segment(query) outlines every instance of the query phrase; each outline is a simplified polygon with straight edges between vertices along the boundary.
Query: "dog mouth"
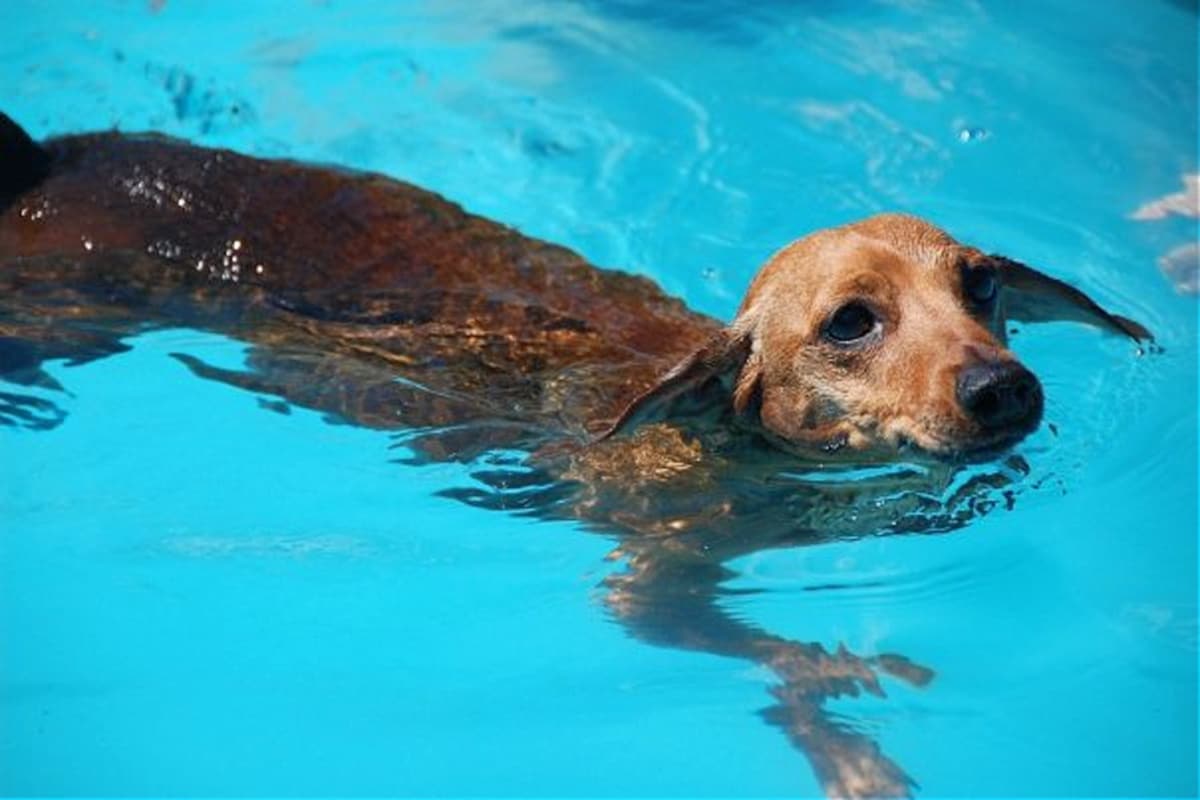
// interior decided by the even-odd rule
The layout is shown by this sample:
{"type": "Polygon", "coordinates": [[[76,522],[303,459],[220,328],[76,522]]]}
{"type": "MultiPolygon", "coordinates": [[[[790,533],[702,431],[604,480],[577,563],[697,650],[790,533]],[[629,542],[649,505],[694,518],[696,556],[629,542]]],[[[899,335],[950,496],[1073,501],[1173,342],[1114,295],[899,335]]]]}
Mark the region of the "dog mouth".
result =
{"type": "Polygon", "coordinates": [[[1010,430],[993,433],[985,437],[977,437],[968,441],[952,442],[936,440],[931,442],[923,443],[905,436],[899,437],[896,448],[898,453],[907,457],[924,458],[951,464],[970,464],[991,461],[1003,456],[1027,438],[1038,427],[1035,423],[1010,430]]]}
{"type": "Polygon", "coordinates": [[[888,431],[884,426],[860,420],[858,425],[843,428],[826,437],[800,442],[777,436],[766,430],[756,429],[755,433],[776,449],[808,462],[869,465],[879,465],[901,461],[950,464],[973,464],[993,461],[1006,455],[1040,426],[1041,418],[1039,413],[1011,426],[996,430],[961,429],[958,422],[928,419],[911,427],[894,426],[888,431]]]}
{"type": "Polygon", "coordinates": [[[993,460],[1006,454],[1025,439],[1028,435],[1029,431],[1011,433],[997,437],[991,440],[952,451],[942,459],[956,463],[976,463],[993,460]]]}

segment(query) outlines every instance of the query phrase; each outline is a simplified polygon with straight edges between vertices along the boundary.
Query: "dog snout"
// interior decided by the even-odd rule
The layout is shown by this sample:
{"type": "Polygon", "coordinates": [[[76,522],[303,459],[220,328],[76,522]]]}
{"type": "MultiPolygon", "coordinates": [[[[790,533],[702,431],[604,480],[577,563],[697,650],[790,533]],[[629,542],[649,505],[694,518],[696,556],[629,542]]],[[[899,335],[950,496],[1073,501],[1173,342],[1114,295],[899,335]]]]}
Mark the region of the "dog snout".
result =
{"type": "Polygon", "coordinates": [[[1043,397],[1040,383],[1030,371],[1014,361],[995,361],[971,365],[961,370],[957,382],[957,398],[961,407],[969,417],[986,430],[997,431],[1012,428],[1032,428],[1040,420],[1043,406],[1043,397]]]}

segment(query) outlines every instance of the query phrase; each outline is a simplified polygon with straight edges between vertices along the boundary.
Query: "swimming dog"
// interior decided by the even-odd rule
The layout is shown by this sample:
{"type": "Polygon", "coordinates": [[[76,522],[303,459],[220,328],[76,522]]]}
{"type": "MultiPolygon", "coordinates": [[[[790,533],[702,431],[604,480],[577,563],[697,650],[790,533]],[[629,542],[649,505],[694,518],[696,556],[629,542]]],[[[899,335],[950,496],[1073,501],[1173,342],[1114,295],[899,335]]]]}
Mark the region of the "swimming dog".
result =
{"type": "MultiPolygon", "coordinates": [[[[1022,461],[1005,453],[1040,424],[1044,405],[1042,385],[1007,346],[1007,321],[1072,320],[1140,341],[1151,337],[1141,324],[1107,311],[1068,284],[1010,258],[984,252],[911,215],[886,214],[810,234],[770,256],[729,325],[692,311],[644,278],[592,266],[578,255],[471,214],[433,193],[384,176],[245,156],[149,134],[94,133],[34,142],[9,118],[0,119],[0,379],[58,389],[46,361],[80,363],[124,350],[123,338],[147,329],[184,326],[215,331],[249,343],[245,370],[220,369],[185,353],[177,356],[194,374],[313,409],[356,425],[407,432],[402,443],[415,459],[457,459],[477,464],[481,488],[447,490],[444,494],[479,505],[578,519],[617,538],[627,569],[606,579],[606,606],[636,637],[665,646],[702,650],[761,663],[779,677],[775,706],[764,714],[804,752],[829,796],[907,795],[913,781],[865,735],[838,724],[822,709],[827,698],[865,691],[881,694],[880,670],[921,686],[933,672],[893,653],[864,657],[774,635],[726,613],[719,603],[726,562],[757,550],[871,533],[953,529],[1010,495],[1022,461]],[[900,460],[927,464],[874,482],[824,481],[818,488],[783,474],[900,460]],[[961,465],[990,460],[1001,463],[934,501],[961,465]]],[[[0,421],[37,427],[62,418],[44,398],[2,392],[0,421]]]]}

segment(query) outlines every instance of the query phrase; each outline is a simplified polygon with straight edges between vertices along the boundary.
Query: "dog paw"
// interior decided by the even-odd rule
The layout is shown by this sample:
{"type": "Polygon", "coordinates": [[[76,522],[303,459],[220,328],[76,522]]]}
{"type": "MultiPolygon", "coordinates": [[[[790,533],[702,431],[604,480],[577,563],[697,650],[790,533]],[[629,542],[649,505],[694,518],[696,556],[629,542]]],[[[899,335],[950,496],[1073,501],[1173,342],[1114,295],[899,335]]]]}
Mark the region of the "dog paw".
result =
{"type": "Polygon", "coordinates": [[[867,740],[855,740],[852,747],[836,749],[830,756],[829,769],[821,777],[826,796],[830,798],[911,798],[916,784],[901,768],[881,753],[877,745],[867,740]]]}
{"type": "Polygon", "coordinates": [[[936,674],[932,669],[916,663],[904,656],[896,654],[884,653],[878,655],[871,659],[872,663],[884,672],[893,677],[903,680],[912,686],[920,688],[929,684],[934,678],[936,674]]]}

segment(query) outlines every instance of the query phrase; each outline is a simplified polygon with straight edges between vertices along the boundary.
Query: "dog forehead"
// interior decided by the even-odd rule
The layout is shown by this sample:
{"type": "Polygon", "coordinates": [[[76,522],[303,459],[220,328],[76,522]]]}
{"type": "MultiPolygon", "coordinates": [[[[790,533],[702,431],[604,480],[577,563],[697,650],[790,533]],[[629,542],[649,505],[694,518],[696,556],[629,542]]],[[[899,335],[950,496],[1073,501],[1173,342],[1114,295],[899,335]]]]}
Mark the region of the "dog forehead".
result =
{"type": "Polygon", "coordinates": [[[847,225],[818,232],[794,241],[772,256],[751,285],[742,306],[743,311],[751,308],[784,305],[792,308],[836,294],[857,291],[868,293],[890,285],[941,282],[962,249],[955,240],[939,228],[917,218],[898,214],[885,214],[847,225]]]}
{"type": "Polygon", "coordinates": [[[959,260],[962,248],[955,240],[939,228],[918,218],[899,214],[889,214],[872,217],[836,230],[836,234],[827,238],[819,261],[831,272],[864,275],[885,275],[896,281],[919,281],[929,277],[940,278],[959,260]]]}
{"type": "Polygon", "coordinates": [[[918,258],[932,251],[936,252],[958,244],[950,235],[940,228],[918,217],[896,213],[876,215],[844,226],[838,230],[856,233],[864,237],[884,243],[898,252],[918,258]]]}

